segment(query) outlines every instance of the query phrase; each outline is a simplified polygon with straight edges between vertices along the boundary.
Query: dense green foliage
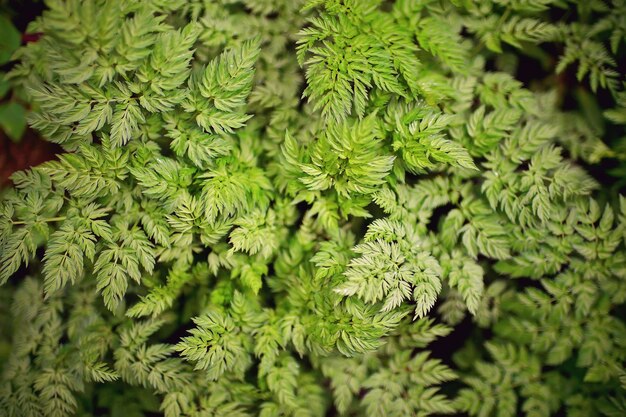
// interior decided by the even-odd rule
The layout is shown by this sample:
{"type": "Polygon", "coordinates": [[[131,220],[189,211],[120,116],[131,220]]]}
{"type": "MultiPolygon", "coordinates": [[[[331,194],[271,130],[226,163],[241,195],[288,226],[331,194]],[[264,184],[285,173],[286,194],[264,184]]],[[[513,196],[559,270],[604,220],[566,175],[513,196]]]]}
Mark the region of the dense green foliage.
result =
{"type": "Polygon", "coordinates": [[[626,199],[598,183],[586,169],[604,158],[623,159],[626,94],[618,59],[625,56],[626,2],[622,0],[395,0],[47,0],[47,11],[28,29],[44,36],[19,50],[9,79],[32,100],[31,126],[67,151],[56,159],[13,176],[15,188],[4,192],[0,215],[0,415],[5,416],[290,416],[421,416],[456,413],[483,416],[626,416],[626,199]],[[516,79],[520,62],[534,62],[545,76],[526,85],[516,79]]]}

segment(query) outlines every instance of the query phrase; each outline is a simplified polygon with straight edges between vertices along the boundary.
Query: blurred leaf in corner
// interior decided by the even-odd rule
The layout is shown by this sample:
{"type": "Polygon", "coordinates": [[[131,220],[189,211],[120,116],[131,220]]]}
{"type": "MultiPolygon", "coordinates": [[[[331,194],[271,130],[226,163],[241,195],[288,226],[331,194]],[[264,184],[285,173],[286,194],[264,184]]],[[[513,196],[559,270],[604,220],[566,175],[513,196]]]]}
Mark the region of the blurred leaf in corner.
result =
{"type": "Polygon", "coordinates": [[[20,104],[13,102],[8,102],[0,104],[0,128],[6,133],[9,138],[15,142],[20,140],[26,128],[26,110],[20,104]]]}
{"type": "Polygon", "coordinates": [[[6,16],[0,15],[0,65],[3,65],[10,61],[13,54],[20,45],[21,39],[20,33],[6,16]]]}
{"type": "Polygon", "coordinates": [[[5,73],[0,72],[0,99],[4,98],[7,93],[10,89],[11,87],[9,81],[5,79],[5,73]]]}

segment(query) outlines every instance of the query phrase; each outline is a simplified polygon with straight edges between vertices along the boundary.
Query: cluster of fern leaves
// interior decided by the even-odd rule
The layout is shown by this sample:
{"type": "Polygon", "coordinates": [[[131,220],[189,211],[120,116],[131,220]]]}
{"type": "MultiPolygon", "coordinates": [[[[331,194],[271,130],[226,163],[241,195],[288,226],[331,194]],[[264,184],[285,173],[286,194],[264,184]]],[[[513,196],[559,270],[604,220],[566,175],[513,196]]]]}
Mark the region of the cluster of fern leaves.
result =
{"type": "Polygon", "coordinates": [[[42,37],[17,51],[9,80],[32,100],[31,127],[66,151],[56,159],[13,176],[14,188],[2,192],[0,222],[0,415],[14,417],[112,416],[219,417],[425,416],[442,414],[509,417],[626,415],[626,198],[600,184],[586,169],[606,158],[626,159],[626,95],[623,70],[617,65],[626,45],[626,0],[46,0],[47,11],[28,28],[42,37]],[[547,77],[524,85],[519,60],[542,66],[547,77]]]}

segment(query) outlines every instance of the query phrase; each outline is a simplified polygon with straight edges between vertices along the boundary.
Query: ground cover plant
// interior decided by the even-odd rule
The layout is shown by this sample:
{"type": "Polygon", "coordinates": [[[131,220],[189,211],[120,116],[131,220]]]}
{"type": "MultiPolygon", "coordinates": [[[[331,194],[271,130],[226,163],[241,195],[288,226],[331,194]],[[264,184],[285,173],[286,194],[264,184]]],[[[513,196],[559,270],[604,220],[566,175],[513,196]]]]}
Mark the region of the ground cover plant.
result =
{"type": "Polygon", "coordinates": [[[626,199],[621,196],[626,122],[625,62],[626,2],[619,0],[395,0],[47,0],[45,12],[28,27],[40,37],[17,50],[8,81],[30,101],[29,125],[65,151],[56,159],[13,175],[13,188],[3,191],[0,213],[0,415],[5,416],[381,416],[626,416],[626,199]]]}

